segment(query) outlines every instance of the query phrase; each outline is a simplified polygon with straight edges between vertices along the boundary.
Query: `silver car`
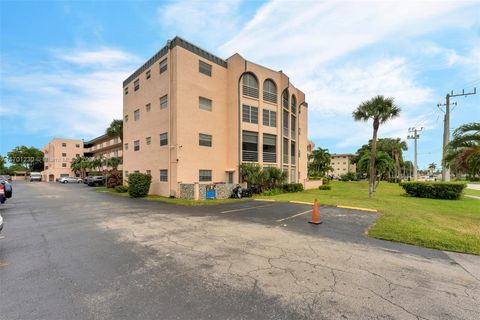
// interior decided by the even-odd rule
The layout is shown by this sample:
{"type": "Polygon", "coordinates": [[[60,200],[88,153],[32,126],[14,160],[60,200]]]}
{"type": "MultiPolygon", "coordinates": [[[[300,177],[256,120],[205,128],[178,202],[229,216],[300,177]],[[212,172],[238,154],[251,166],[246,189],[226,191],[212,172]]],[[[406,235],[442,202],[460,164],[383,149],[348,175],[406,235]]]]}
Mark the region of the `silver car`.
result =
{"type": "Polygon", "coordinates": [[[70,183],[80,183],[84,181],[80,178],[74,177],[61,177],[59,180],[60,183],[65,183],[63,184],[70,183]]]}

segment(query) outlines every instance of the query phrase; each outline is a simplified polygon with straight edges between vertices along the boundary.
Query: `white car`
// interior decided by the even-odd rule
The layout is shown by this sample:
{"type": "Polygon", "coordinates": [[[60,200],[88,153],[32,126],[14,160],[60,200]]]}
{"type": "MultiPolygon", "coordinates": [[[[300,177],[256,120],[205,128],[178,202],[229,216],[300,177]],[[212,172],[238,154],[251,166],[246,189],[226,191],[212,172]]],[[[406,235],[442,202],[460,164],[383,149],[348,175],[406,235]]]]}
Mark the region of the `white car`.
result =
{"type": "Polygon", "coordinates": [[[84,181],[80,178],[74,177],[61,177],[59,180],[60,183],[65,183],[63,184],[70,183],[80,183],[84,181]]]}

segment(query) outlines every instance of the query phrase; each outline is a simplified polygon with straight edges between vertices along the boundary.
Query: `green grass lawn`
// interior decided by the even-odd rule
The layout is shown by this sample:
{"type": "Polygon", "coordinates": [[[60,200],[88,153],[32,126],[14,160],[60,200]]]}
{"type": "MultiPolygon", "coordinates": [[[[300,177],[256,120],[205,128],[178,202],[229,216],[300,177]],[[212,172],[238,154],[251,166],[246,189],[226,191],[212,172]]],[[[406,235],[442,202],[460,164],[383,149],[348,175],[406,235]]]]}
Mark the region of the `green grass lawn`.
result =
{"type": "Polygon", "coordinates": [[[317,197],[319,204],[330,205],[341,205],[377,209],[380,215],[375,224],[369,229],[368,234],[372,237],[438,249],[476,254],[480,256],[480,200],[464,197],[460,200],[443,200],[416,198],[405,196],[402,188],[393,183],[381,182],[373,198],[368,199],[368,182],[331,182],[332,190],[312,190],[296,193],[284,194],[268,197],[258,197],[272,199],[280,201],[288,201],[293,200],[311,202],[317,197]]]}
{"type": "Polygon", "coordinates": [[[465,190],[465,194],[469,195],[478,196],[480,197],[480,190],[472,189],[470,189],[466,188],[465,190]]]}

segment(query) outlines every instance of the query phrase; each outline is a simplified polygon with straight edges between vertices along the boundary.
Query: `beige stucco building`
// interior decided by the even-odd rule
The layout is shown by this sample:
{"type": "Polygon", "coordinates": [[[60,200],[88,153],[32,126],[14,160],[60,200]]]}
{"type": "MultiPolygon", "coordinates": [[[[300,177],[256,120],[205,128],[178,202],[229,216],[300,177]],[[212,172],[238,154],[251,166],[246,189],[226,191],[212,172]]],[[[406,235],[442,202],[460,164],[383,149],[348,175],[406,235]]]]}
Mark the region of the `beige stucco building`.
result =
{"type": "Polygon", "coordinates": [[[331,174],[337,177],[349,172],[356,172],[356,164],[351,164],[351,158],[356,155],[354,154],[332,154],[331,157],[331,165],[332,169],[331,174]]]}
{"type": "Polygon", "coordinates": [[[123,112],[124,118],[123,163],[124,177],[133,172],[151,173],[152,177],[151,193],[166,196],[178,196],[180,183],[236,183],[240,181],[239,164],[252,161],[262,166],[275,166],[288,172],[290,182],[303,182],[307,177],[307,123],[308,105],[305,100],[305,94],[292,84],[288,76],[281,71],[275,71],[251,62],[236,54],[224,60],[176,36],[164,47],[123,82],[123,112]]]}
{"type": "MultiPolygon", "coordinates": [[[[105,134],[88,141],[84,142],[84,156],[92,158],[98,157],[102,157],[105,161],[105,165],[103,167],[96,169],[99,170],[110,169],[110,166],[108,166],[108,159],[114,158],[122,158],[123,154],[123,150],[122,143],[120,137],[112,137],[106,134],[105,134]]],[[[120,164],[117,168],[118,170],[122,170],[122,165],[120,164]]]]}
{"type": "Polygon", "coordinates": [[[44,158],[44,171],[42,171],[42,181],[54,181],[60,177],[75,176],[70,167],[71,160],[84,154],[83,140],[54,138],[43,148],[44,158]]]}

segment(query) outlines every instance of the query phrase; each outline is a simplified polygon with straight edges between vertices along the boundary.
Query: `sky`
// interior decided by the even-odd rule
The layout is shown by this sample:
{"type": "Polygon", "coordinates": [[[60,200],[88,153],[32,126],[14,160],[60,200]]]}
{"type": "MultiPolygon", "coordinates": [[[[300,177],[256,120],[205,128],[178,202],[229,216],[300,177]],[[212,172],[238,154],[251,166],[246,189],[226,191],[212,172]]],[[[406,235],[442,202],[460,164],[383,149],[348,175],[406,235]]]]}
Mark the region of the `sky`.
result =
{"type": "MultiPolygon", "coordinates": [[[[166,41],[178,35],[223,58],[238,52],[246,59],[286,73],[294,85],[304,91],[309,105],[309,137],[319,147],[328,148],[331,153],[353,153],[372,136],[372,123],[353,122],[351,113],[361,102],[379,94],[394,98],[397,105],[401,107],[401,116],[380,127],[379,137],[407,138],[409,127],[423,128],[418,144],[419,168],[426,168],[432,161],[439,166],[442,152],[443,112],[436,104],[444,103],[447,92],[469,92],[480,85],[480,1],[207,1],[0,1],[0,154],[4,155],[19,144],[41,148],[53,137],[78,138],[88,140],[103,133],[111,120],[122,118],[122,81],[165,45],[166,41]]],[[[452,99],[451,130],[466,122],[480,121],[480,93],[452,99]]],[[[408,160],[413,160],[413,140],[408,140],[409,149],[404,156],[408,160]]]]}

